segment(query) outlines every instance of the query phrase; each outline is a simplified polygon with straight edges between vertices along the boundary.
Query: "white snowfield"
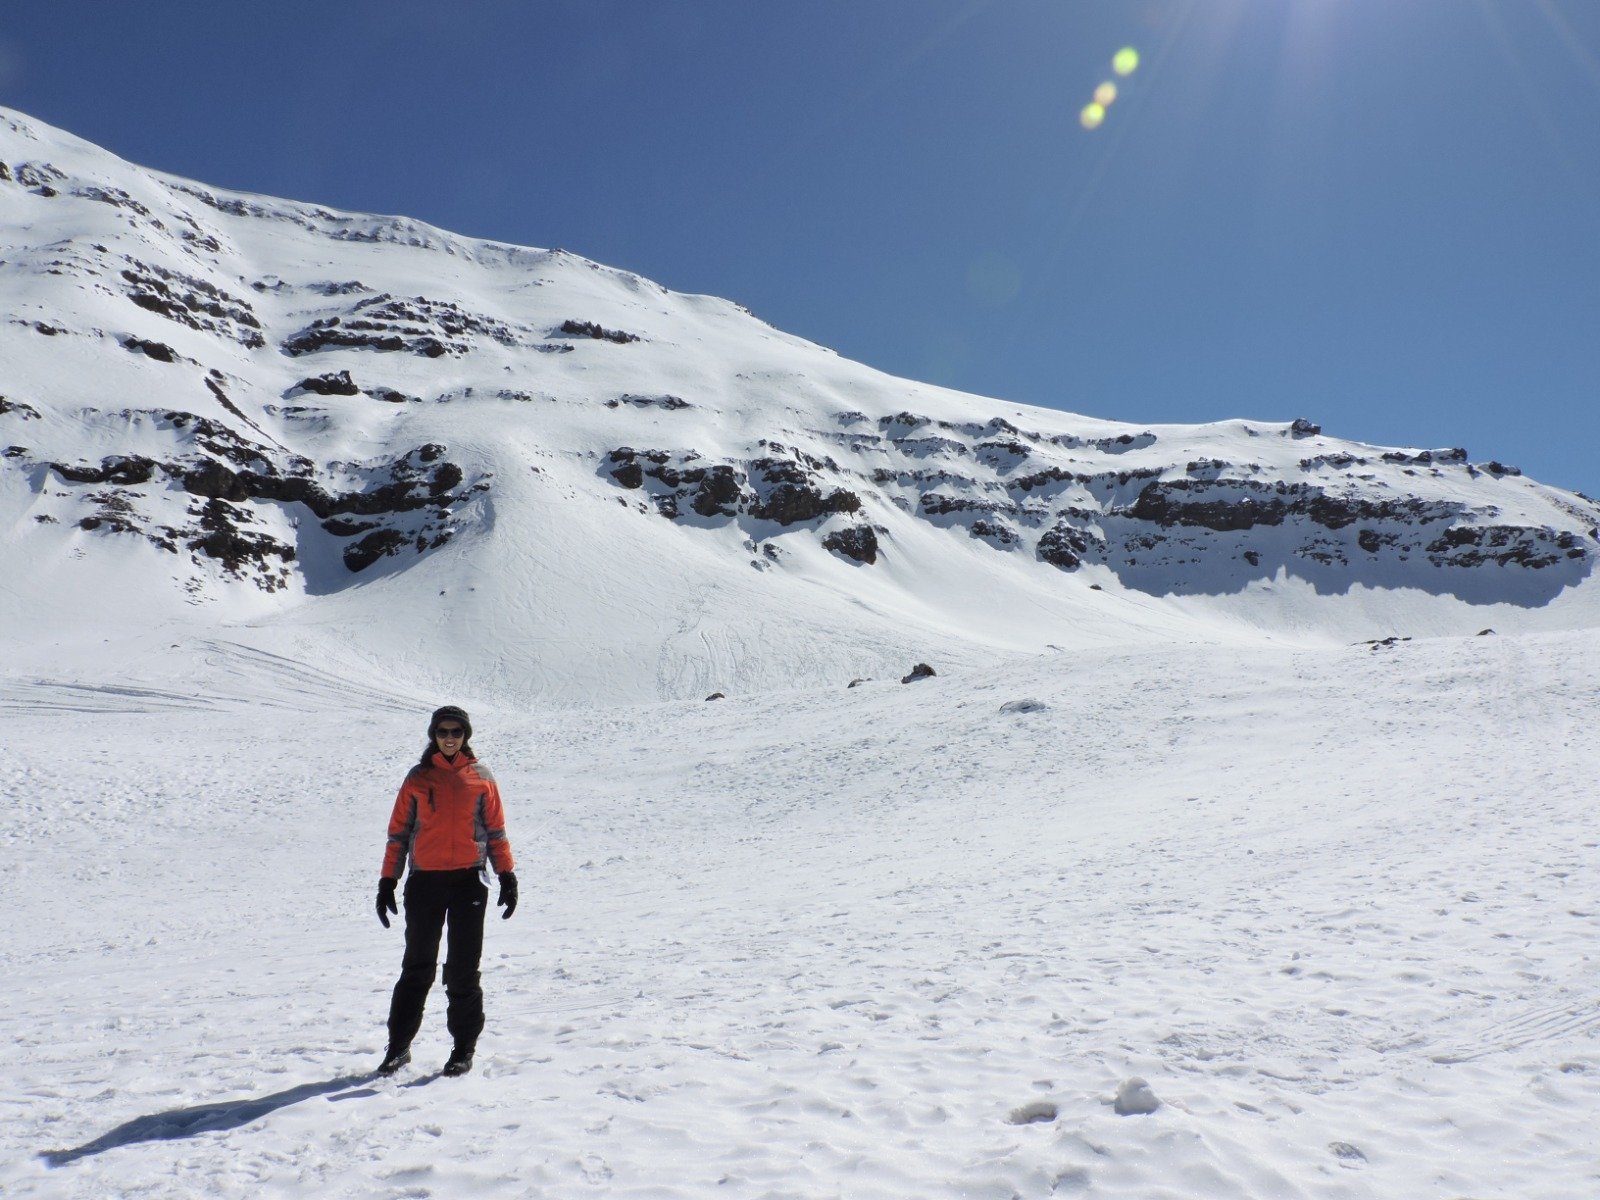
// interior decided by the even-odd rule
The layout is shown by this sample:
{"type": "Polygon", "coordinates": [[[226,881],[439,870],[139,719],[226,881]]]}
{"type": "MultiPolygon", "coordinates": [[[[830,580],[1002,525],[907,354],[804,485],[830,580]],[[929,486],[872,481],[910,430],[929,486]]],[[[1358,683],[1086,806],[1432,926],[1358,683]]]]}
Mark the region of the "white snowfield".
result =
{"type": "Polygon", "coordinates": [[[1600,1115],[1600,861],[1594,787],[1600,644],[1584,631],[1316,647],[1164,646],[1016,657],[906,685],[892,679],[726,700],[539,711],[474,704],[477,748],[501,778],[524,898],[512,921],[490,919],[484,964],[489,1022],[472,1076],[439,1078],[448,1045],[438,987],[411,1068],[391,1081],[373,1078],[401,936],[378,926],[371,905],[391,792],[417,748],[430,699],[258,674],[236,699],[6,681],[0,825],[7,1064],[0,1096],[0,1191],[9,1197],[1024,1197],[1592,1200],[1600,1191],[1595,1131],[1600,1115]],[[1117,1095],[1155,1097],[1155,1111],[1118,1115],[1117,1095]]]}
{"type": "Polygon", "coordinates": [[[1593,1200],[1600,1195],[1600,869],[1595,727],[1600,713],[1600,507],[1458,451],[1363,447],[1288,418],[1146,428],[958,394],[889,377],[766,326],[728,301],[679,294],[569,254],[477,242],[417,223],[227,192],[146,171],[23,115],[0,111],[0,970],[0,1195],[15,1197],[1022,1200],[1593,1200]],[[484,966],[489,1021],[472,1075],[448,1080],[441,988],[406,1073],[375,1078],[402,941],[373,914],[388,810],[438,704],[465,704],[505,796],[523,900],[511,922],[490,918],[484,966]]]}

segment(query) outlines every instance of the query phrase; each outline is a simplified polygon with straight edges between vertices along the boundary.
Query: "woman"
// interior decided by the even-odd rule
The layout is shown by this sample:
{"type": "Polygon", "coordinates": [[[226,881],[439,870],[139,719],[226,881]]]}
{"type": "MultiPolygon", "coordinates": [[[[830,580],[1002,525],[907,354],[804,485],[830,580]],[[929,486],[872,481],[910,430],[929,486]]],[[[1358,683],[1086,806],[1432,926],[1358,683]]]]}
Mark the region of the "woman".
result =
{"type": "Polygon", "coordinates": [[[447,954],[443,977],[448,1002],[447,1025],[455,1045],[442,1073],[454,1077],[469,1072],[484,1019],[479,970],[487,895],[484,866],[491,862],[501,884],[496,902],[509,920],[517,905],[517,884],[501,799],[492,774],[473,754],[470,744],[472,729],[468,713],[456,706],[444,706],[431,714],[428,745],[401,787],[392,812],[376,905],[379,920],[389,928],[388,914],[398,912],[394,892],[403,867],[409,862],[405,891],[405,951],[400,979],[394,988],[388,1022],[388,1047],[377,1073],[390,1076],[410,1061],[410,1045],[419,1029],[436,967],[441,934],[448,924],[447,954]]]}

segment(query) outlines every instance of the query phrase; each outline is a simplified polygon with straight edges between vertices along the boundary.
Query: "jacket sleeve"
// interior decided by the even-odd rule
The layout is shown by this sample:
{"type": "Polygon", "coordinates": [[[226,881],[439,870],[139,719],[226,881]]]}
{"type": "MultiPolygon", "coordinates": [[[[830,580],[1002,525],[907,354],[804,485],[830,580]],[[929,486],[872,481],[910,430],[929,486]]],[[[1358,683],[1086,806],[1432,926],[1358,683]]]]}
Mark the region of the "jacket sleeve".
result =
{"type": "Polygon", "coordinates": [[[412,778],[408,775],[397,796],[388,826],[388,836],[381,873],[384,878],[399,879],[415,837],[418,816],[416,796],[412,787],[412,778]]]}
{"type": "Polygon", "coordinates": [[[496,874],[514,870],[514,856],[505,828],[505,815],[497,784],[489,781],[483,801],[482,818],[488,854],[496,874]]]}

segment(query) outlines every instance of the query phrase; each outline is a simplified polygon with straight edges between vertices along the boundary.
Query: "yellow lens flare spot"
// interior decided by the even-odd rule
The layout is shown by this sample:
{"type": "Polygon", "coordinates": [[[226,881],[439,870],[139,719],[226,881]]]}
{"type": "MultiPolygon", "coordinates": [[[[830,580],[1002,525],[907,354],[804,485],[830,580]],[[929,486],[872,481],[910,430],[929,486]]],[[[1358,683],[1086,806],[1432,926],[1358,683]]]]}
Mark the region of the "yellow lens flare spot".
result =
{"type": "Polygon", "coordinates": [[[1116,101],[1118,94],[1118,89],[1114,82],[1107,81],[1098,86],[1094,94],[1094,103],[1099,105],[1103,108],[1108,108],[1116,101]]]}
{"type": "Polygon", "coordinates": [[[1113,68],[1118,75],[1125,77],[1132,74],[1139,66],[1140,58],[1138,51],[1131,47],[1125,47],[1115,54],[1113,60],[1113,68]]]}
{"type": "Polygon", "coordinates": [[[1106,114],[1106,110],[1104,106],[1098,103],[1091,102],[1082,111],[1080,115],[1080,121],[1083,127],[1088,130],[1097,129],[1104,121],[1106,114]]]}

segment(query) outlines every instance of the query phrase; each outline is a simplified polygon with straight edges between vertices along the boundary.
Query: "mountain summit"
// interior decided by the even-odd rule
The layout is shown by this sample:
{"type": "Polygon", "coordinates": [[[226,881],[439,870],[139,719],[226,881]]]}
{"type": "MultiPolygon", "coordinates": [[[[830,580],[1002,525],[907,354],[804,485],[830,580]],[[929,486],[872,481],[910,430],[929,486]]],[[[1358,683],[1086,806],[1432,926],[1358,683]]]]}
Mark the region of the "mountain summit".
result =
{"type": "Polygon", "coordinates": [[[958,664],[1139,639],[1355,638],[1595,625],[1600,505],[1457,449],[1379,448],[1333,438],[1306,419],[1144,427],[1009,404],[890,377],[770,327],[728,300],[683,294],[569,254],[458,237],[420,222],[229,192],[146,170],[20,114],[0,109],[0,550],[5,566],[0,608],[23,668],[48,673],[86,647],[107,644],[136,675],[173,647],[208,649],[184,662],[332,664],[409,688],[560,700],[677,697],[900,675],[918,660],[958,664]]]}

